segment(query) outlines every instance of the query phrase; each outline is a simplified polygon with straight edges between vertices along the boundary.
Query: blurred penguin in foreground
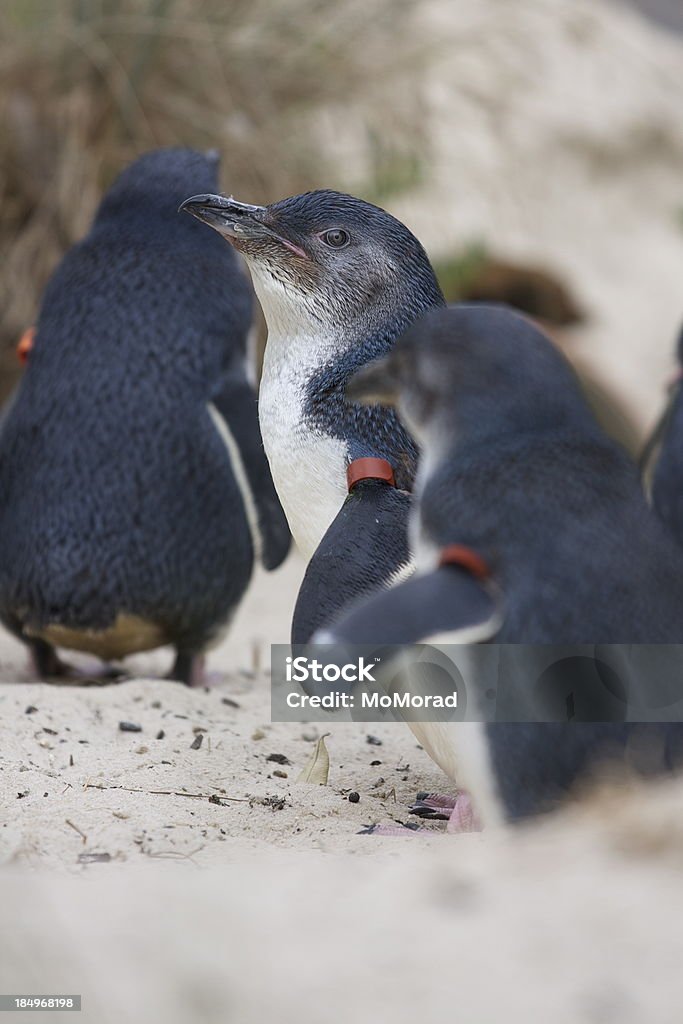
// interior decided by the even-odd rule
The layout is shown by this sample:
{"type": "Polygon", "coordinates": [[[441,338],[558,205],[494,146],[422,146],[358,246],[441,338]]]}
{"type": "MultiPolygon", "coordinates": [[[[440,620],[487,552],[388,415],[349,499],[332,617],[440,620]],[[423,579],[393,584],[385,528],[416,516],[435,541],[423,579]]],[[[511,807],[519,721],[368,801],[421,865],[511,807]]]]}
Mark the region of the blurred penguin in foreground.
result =
{"type": "MultiPolygon", "coordinates": [[[[506,644],[600,645],[609,644],[675,644],[683,639],[683,554],[647,507],[633,462],[598,427],[564,358],[532,323],[504,307],[464,306],[433,311],[409,329],[391,354],[359,371],[346,388],[349,400],[393,405],[421,447],[410,539],[419,570],[413,578],[356,606],[342,619],[314,638],[317,642],[410,643],[438,636],[441,642],[495,641],[506,644]]],[[[683,724],[552,724],[410,723],[425,748],[451,777],[470,789],[484,821],[513,820],[554,806],[590,768],[609,753],[622,758],[633,737],[653,742],[657,771],[673,767],[683,749],[683,724]]]]}
{"type": "Polygon", "coordinates": [[[218,159],[182,148],[147,153],[124,171],[105,195],[88,236],[68,253],[46,288],[26,371],[0,432],[0,618],[30,648],[38,672],[47,678],[68,672],[54,647],[91,652],[107,662],[169,643],[177,653],[170,677],[190,683],[201,676],[201,655],[228,624],[248,585],[256,557],[270,570],[286,558],[290,535],[272,483],[258,428],[256,397],[247,377],[247,336],[252,320],[252,290],[233,252],[176,209],[199,181],[207,190],[217,188],[218,159]]]}

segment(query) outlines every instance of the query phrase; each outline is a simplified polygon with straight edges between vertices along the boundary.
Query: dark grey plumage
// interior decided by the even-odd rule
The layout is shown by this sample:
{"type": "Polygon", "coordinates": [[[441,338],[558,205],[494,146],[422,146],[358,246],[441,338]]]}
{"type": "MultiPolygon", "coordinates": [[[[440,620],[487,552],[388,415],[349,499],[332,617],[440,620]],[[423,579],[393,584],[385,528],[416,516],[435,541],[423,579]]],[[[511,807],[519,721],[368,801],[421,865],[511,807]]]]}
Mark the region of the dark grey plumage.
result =
{"type": "MultiPolygon", "coordinates": [[[[86,637],[74,645],[93,650],[122,614],[153,626],[159,642],[173,644],[178,652],[177,671],[187,676],[192,657],[202,651],[232,615],[248,583],[255,558],[245,502],[221,431],[226,423],[238,445],[255,502],[267,567],[278,565],[289,548],[289,533],[273,488],[258,432],[255,395],[245,374],[246,340],[252,317],[252,292],[232,252],[176,210],[190,189],[216,187],[217,160],[183,148],[150,152],[125,170],[105,195],[88,236],[68,253],[46,287],[28,367],[0,434],[0,617],[10,629],[32,643],[43,670],[59,669],[47,645],[55,636],[86,637]]],[[[143,639],[98,644],[105,659],[152,645],[143,639]]]]}
{"type": "Polygon", "coordinates": [[[399,411],[425,449],[428,468],[421,478],[417,536],[433,551],[455,542],[472,547],[488,564],[505,596],[505,617],[497,637],[500,642],[555,643],[675,643],[683,634],[678,602],[683,599],[682,555],[647,508],[632,460],[599,429],[564,358],[531,322],[504,308],[471,305],[433,312],[408,331],[389,359],[358,374],[350,391],[400,390],[399,411]]]}
{"type": "Polygon", "coordinates": [[[679,543],[683,546],[683,388],[680,383],[683,370],[683,329],[679,337],[677,349],[678,373],[670,394],[667,405],[648,447],[650,457],[646,468],[652,478],[651,492],[653,508],[679,543]]]}
{"type": "Polygon", "coordinates": [[[307,644],[315,631],[324,627],[346,608],[383,584],[388,585],[397,568],[410,562],[407,528],[411,495],[378,480],[366,480],[356,485],[328,530],[308,565],[298,595],[292,620],[291,639],[293,645],[307,644]]]}
{"type": "MultiPolygon", "coordinates": [[[[640,489],[636,469],[620,448],[600,431],[586,405],[572,371],[550,342],[528,321],[504,308],[472,305],[432,312],[411,328],[388,357],[358,373],[347,389],[352,399],[392,401],[420,444],[424,460],[418,475],[419,504],[414,513],[419,576],[358,606],[322,635],[325,642],[396,642],[399,635],[413,642],[450,630],[456,635],[479,625],[484,638],[504,644],[568,645],[675,644],[683,640],[683,554],[649,510],[640,489]],[[454,543],[472,550],[490,566],[491,583],[477,582],[460,565],[439,565],[440,553],[454,543]]],[[[666,770],[679,762],[683,748],[683,725],[589,724],[498,724],[484,726],[496,784],[507,818],[515,819],[554,805],[605,755],[624,757],[632,741],[646,742],[654,749],[654,770],[666,770]]]]}

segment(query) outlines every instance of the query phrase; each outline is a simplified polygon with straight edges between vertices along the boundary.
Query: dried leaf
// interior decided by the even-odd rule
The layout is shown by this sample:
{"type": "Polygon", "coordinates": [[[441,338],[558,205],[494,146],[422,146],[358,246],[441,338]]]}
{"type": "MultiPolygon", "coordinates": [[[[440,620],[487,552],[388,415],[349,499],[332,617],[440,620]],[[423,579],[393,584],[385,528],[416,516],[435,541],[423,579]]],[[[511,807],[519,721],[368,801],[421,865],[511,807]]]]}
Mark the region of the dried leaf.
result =
{"type": "Polygon", "coordinates": [[[299,782],[303,782],[318,785],[327,785],[329,772],[329,755],[324,741],[326,736],[331,735],[328,733],[321,735],[317,742],[310,758],[297,780],[299,782]]]}

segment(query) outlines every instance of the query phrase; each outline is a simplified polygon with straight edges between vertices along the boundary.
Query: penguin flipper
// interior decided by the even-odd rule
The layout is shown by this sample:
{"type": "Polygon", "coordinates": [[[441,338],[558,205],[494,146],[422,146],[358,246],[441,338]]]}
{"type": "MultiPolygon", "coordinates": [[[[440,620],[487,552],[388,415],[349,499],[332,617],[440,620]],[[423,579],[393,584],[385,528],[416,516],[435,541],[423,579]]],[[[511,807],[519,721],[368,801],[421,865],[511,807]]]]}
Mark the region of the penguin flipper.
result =
{"type": "Polygon", "coordinates": [[[668,396],[663,410],[645,442],[638,457],[638,466],[645,492],[652,491],[654,477],[660,462],[667,449],[667,443],[670,439],[672,423],[678,402],[679,394],[679,387],[675,386],[668,396]]]}
{"type": "Polygon", "coordinates": [[[412,571],[407,535],[407,525],[412,496],[378,480],[369,479],[359,482],[348,496],[320,543],[309,563],[299,591],[292,622],[292,644],[307,644],[315,632],[338,618],[352,602],[383,586],[389,586],[399,573],[412,571]]]}
{"type": "Polygon", "coordinates": [[[291,545],[291,533],[276,491],[264,449],[258,419],[257,397],[241,368],[232,370],[222,382],[219,390],[212,398],[212,404],[227,426],[238,448],[256,509],[256,513],[262,549],[261,560],[264,567],[269,571],[278,567],[285,560],[291,545]]]}
{"type": "Polygon", "coordinates": [[[677,393],[671,399],[646,449],[643,465],[643,474],[646,491],[649,487],[652,505],[656,515],[667,527],[679,543],[683,543],[683,497],[680,484],[683,472],[683,447],[680,439],[683,434],[683,395],[679,388],[677,393]]]}
{"type": "Polygon", "coordinates": [[[314,642],[327,643],[384,644],[401,644],[427,642],[438,637],[441,643],[475,643],[492,639],[500,628],[502,621],[500,602],[489,589],[464,568],[454,565],[444,565],[427,574],[414,576],[392,588],[355,603],[344,616],[314,636],[314,642]]]}

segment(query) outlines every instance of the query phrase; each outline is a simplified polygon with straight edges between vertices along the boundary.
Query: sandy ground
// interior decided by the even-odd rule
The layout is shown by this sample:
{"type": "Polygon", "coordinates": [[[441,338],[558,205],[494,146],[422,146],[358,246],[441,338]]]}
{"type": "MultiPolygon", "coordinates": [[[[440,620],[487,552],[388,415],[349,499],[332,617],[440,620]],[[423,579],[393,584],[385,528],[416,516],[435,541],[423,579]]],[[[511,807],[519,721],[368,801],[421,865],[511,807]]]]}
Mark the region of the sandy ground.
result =
{"type": "MultiPolygon", "coordinates": [[[[210,656],[210,688],[193,692],[158,678],[171,659],[168,653],[133,659],[135,678],[117,685],[77,687],[31,683],[23,648],[4,634],[0,643],[0,993],[82,993],[84,1011],[56,1018],[81,1024],[310,1023],[453,1019],[468,1024],[679,1024],[682,1014],[683,782],[629,792],[612,791],[559,816],[512,832],[447,837],[437,822],[423,834],[381,839],[356,834],[366,823],[409,819],[407,808],[417,791],[448,787],[445,779],[402,726],[371,726],[381,745],[370,745],[363,725],[334,726],[327,741],[331,764],[327,787],[296,782],[322,727],[269,723],[268,643],[286,640],[302,563],[294,556],[278,574],[258,576],[224,644],[210,656]],[[140,725],[140,732],[120,731],[121,721],[140,725]]],[[[680,315],[681,96],[683,45],[607,3],[489,0],[453,8],[438,1],[416,7],[435,60],[418,88],[408,67],[401,81],[381,83],[399,102],[404,94],[418,97],[432,144],[421,185],[391,208],[418,233],[436,257],[482,237],[502,256],[545,263],[565,274],[592,316],[575,343],[598,375],[618,389],[643,432],[660,405],[680,315]]],[[[340,107],[327,118],[326,147],[345,169],[349,189],[363,174],[359,111],[340,107]]],[[[55,1019],[38,1011],[26,1020],[55,1019]]]]}
{"type": "MultiPolygon", "coordinates": [[[[366,850],[373,845],[355,833],[365,825],[394,818],[408,819],[407,808],[417,791],[444,785],[438,769],[417,745],[408,729],[373,724],[370,743],[362,727],[336,723],[326,742],[331,762],[328,787],[296,782],[311,757],[324,725],[270,723],[270,689],[267,669],[254,673],[249,659],[268,660],[262,630],[286,643],[289,611],[302,566],[295,556],[279,574],[258,576],[227,641],[209,657],[208,688],[192,689],[160,678],[137,678],[114,684],[74,686],[24,682],[30,675],[22,647],[3,635],[2,678],[10,681],[0,686],[2,791],[13,802],[11,818],[0,829],[0,855],[3,861],[81,873],[83,854],[106,853],[114,861],[137,862],[145,858],[191,858],[199,866],[225,863],[226,849],[272,846],[339,851],[366,850]],[[350,804],[346,795],[355,790],[362,798],[350,804]],[[137,731],[122,731],[121,723],[137,727],[137,731]]],[[[164,670],[168,659],[163,653],[130,660],[133,666],[144,666],[145,675],[164,670]]]]}
{"type": "MultiPolygon", "coordinates": [[[[434,1019],[446,1013],[469,1024],[678,1022],[683,985],[680,981],[683,842],[683,785],[671,784],[629,794],[613,792],[551,820],[509,833],[447,836],[438,822],[423,834],[381,839],[357,834],[366,823],[409,819],[407,808],[417,790],[444,788],[445,780],[402,725],[373,725],[374,745],[362,725],[334,726],[327,742],[331,764],[327,787],[296,782],[322,726],[270,724],[268,671],[253,672],[254,650],[265,667],[265,636],[284,640],[302,563],[294,556],[278,574],[258,576],[226,642],[210,659],[211,687],[195,691],[157,678],[136,678],[116,685],[58,686],[28,682],[23,649],[6,636],[1,640],[0,845],[0,993],[82,993],[84,1010],[58,1019],[107,1024],[118,1022],[306,1022],[434,1019]],[[140,732],[121,732],[121,721],[140,725],[140,732]]],[[[135,668],[149,676],[166,668],[162,654],[136,659],[135,668]]],[[[52,1020],[45,1012],[34,1012],[27,1020],[52,1020]]]]}

